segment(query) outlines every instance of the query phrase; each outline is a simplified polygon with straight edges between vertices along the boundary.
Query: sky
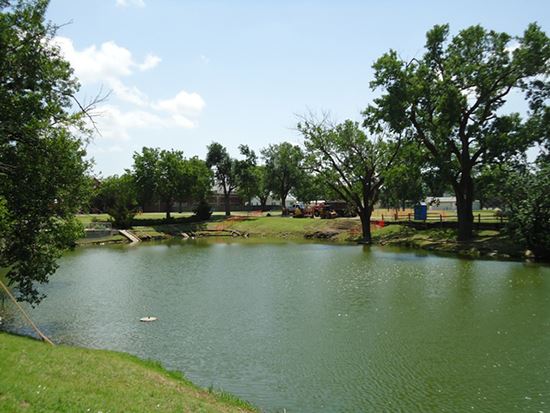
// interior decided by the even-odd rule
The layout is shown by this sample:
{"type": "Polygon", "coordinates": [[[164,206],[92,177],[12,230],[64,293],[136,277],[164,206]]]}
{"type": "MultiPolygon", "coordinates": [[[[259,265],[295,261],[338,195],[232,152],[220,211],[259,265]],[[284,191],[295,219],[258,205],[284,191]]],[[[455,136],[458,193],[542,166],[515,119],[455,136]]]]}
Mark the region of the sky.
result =
{"type": "MultiPolygon", "coordinates": [[[[56,40],[81,82],[79,100],[86,102],[101,92],[110,92],[109,97],[96,108],[98,130],[88,147],[88,155],[94,159],[94,172],[98,177],[119,174],[132,165],[132,154],[145,146],[182,150],[186,156],[205,156],[207,145],[214,141],[222,143],[236,157],[239,144],[246,144],[258,152],[269,144],[285,141],[300,143],[300,137],[295,128],[298,115],[310,112],[329,112],[334,120],[361,119],[361,112],[377,94],[368,87],[373,75],[372,63],[390,49],[394,49],[405,59],[422,56],[426,32],[435,24],[450,23],[451,34],[474,24],[520,36],[530,22],[537,22],[546,32],[550,32],[550,4],[549,0],[497,1],[488,0],[436,1],[329,1],[281,0],[277,1],[143,0],[51,0],[47,16],[52,22],[63,25],[58,31],[56,40]]],[[[524,111],[523,100],[515,96],[508,105],[509,111],[524,111]]]]}

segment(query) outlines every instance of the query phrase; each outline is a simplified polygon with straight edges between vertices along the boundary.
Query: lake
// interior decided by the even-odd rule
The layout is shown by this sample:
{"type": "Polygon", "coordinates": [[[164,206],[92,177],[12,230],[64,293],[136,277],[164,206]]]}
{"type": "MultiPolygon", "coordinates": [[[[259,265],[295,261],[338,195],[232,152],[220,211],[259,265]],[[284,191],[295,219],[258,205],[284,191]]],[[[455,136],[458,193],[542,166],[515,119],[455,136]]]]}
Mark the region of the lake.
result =
{"type": "MultiPolygon", "coordinates": [[[[402,411],[406,412],[447,411],[511,412],[516,411],[550,412],[550,267],[538,264],[459,259],[403,249],[306,243],[261,243],[253,242],[196,241],[143,244],[135,248],[124,245],[81,248],[64,256],[57,272],[43,290],[49,297],[30,315],[54,342],[121,351],[161,362],[166,368],[182,371],[193,382],[231,392],[268,412],[331,412],[402,411]],[[139,318],[150,315],[160,318],[154,323],[140,323],[139,318]]],[[[32,334],[6,301],[5,330],[32,334]]]]}

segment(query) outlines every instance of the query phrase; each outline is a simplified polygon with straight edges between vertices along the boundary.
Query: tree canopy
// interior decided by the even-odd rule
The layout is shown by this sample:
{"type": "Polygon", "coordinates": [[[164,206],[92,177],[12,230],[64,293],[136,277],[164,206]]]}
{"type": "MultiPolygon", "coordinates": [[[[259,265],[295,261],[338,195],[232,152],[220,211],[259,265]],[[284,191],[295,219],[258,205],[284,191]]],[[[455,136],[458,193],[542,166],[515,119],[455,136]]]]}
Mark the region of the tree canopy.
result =
{"type": "Polygon", "coordinates": [[[268,172],[268,185],[271,190],[281,201],[281,206],[283,210],[283,214],[286,214],[286,199],[289,193],[298,183],[303,173],[302,163],[304,155],[300,147],[284,141],[283,143],[271,145],[261,151],[263,157],[265,161],[265,166],[268,172]]]}
{"type": "Polygon", "coordinates": [[[3,228],[0,244],[0,267],[7,269],[8,283],[16,287],[18,298],[37,305],[43,297],[37,289],[36,283],[45,283],[57,267],[56,260],[65,249],[72,246],[83,229],[74,217],[88,197],[90,180],[86,176],[90,165],[85,159],[84,143],[73,132],[86,133],[83,118],[86,114],[82,110],[72,113],[72,104],[79,85],[68,62],[64,60],[59,50],[52,41],[57,28],[44,20],[48,1],[27,1],[11,2],[5,1],[0,4],[0,224],[3,228]]]}
{"type": "Polygon", "coordinates": [[[437,25],[427,33],[424,56],[405,62],[393,50],[383,55],[374,63],[375,74],[370,86],[374,89],[381,88],[382,94],[364,112],[368,118],[374,117],[384,121],[391,130],[398,132],[411,128],[414,132],[416,139],[424,145],[431,156],[432,161],[446,181],[450,183],[456,195],[459,221],[459,239],[466,240],[472,237],[474,182],[472,172],[477,164],[484,164],[523,152],[535,139],[517,113],[503,113],[503,107],[509,94],[515,89],[525,91],[534,90],[540,76],[548,76],[550,56],[550,41],[537,24],[530,24],[522,36],[514,38],[507,34],[487,30],[480,26],[473,26],[463,30],[451,39],[448,25],[437,25]]]}
{"type": "Polygon", "coordinates": [[[362,226],[362,243],[371,243],[370,220],[374,206],[378,200],[384,180],[384,175],[393,164],[399,150],[400,141],[394,142],[379,138],[370,139],[357,123],[349,120],[337,125],[331,125],[325,120],[305,119],[298,124],[298,129],[304,136],[307,156],[306,161],[306,167],[321,178],[325,184],[343,199],[353,205],[361,220],[362,226]]]}

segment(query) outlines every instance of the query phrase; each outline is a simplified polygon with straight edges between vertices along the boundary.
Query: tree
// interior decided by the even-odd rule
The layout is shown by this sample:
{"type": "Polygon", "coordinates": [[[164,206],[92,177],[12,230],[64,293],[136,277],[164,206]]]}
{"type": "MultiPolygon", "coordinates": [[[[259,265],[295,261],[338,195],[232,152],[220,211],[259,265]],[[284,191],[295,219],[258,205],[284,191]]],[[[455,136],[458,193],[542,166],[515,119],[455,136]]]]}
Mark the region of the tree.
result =
{"type": "Polygon", "coordinates": [[[360,218],[362,226],[362,243],[371,244],[370,220],[375,204],[379,197],[381,188],[384,182],[384,174],[392,167],[399,150],[399,142],[389,142],[379,138],[370,140],[357,123],[349,120],[335,126],[330,125],[326,120],[304,119],[298,125],[298,129],[304,136],[307,155],[306,167],[318,174],[330,188],[342,198],[352,205],[360,218]]]}
{"type": "Polygon", "coordinates": [[[269,179],[269,173],[265,165],[257,165],[253,168],[253,172],[255,176],[256,184],[256,193],[253,195],[257,196],[260,202],[262,212],[266,210],[267,201],[271,193],[271,189],[269,179]]]}
{"type": "Polygon", "coordinates": [[[224,196],[225,213],[226,217],[231,215],[230,204],[230,199],[231,193],[238,187],[237,166],[237,161],[230,157],[225,147],[223,147],[220,143],[214,142],[207,146],[207,152],[206,163],[209,168],[213,168],[214,176],[217,184],[222,188],[224,196]]]}
{"type": "Polygon", "coordinates": [[[157,195],[165,207],[166,217],[167,221],[171,218],[170,213],[173,206],[174,202],[179,201],[181,202],[188,198],[190,198],[192,194],[191,190],[193,183],[189,176],[183,152],[174,150],[160,150],[157,166],[156,185],[157,195]]]}
{"type": "Polygon", "coordinates": [[[304,171],[293,190],[293,193],[297,200],[304,203],[309,203],[318,200],[327,199],[327,190],[326,185],[321,177],[317,174],[309,173],[304,171]]]}
{"type": "Polygon", "coordinates": [[[300,147],[286,142],[280,144],[270,145],[261,151],[263,157],[268,176],[268,185],[273,193],[281,200],[281,204],[283,215],[287,215],[286,203],[286,199],[289,193],[297,184],[303,172],[302,163],[304,156],[300,147]]]}
{"type": "Polygon", "coordinates": [[[521,118],[516,114],[503,114],[503,107],[507,97],[514,89],[531,90],[538,76],[547,76],[550,54],[550,41],[536,24],[530,24],[522,36],[514,39],[507,34],[488,31],[479,26],[473,26],[461,31],[449,40],[449,25],[436,26],[427,33],[426,52],[421,58],[406,62],[399,58],[395,51],[390,51],[374,63],[375,77],[371,84],[372,89],[380,88],[384,91],[364,113],[368,118],[375,117],[384,121],[392,131],[399,132],[411,128],[415,133],[416,138],[426,147],[434,164],[447,182],[451,183],[457,199],[458,229],[459,240],[469,240],[472,236],[473,222],[472,205],[474,193],[474,181],[473,172],[476,166],[490,163],[497,157],[503,158],[526,150],[533,138],[525,129],[521,118]]]}
{"type": "Polygon", "coordinates": [[[82,232],[82,226],[74,217],[89,196],[89,180],[85,177],[90,165],[84,158],[86,153],[82,142],[71,131],[86,132],[83,121],[87,108],[81,106],[82,110],[72,114],[71,106],[79,86],[70,67],[52,41],[57,28],[44,20],[48,1],[1,1],[0,6],[0,224],[2,228],[0,244],[0,268],[7,269],[6,277],[9,284],[16,287],[18,299],[27,301],[33,305],[38,304],[44,296],[37,289],[36,283],[45,283],[57,267],[56,261],[66,249],[71,247],[82,232]]]}
{"type": "Polygon", "coordinates": [[[126,173],[120,176],[115,175],[107,178],[102,181],[99,189],[97,198],[101,205],[103,210],[107,212],[113,219],[116,227],[122,229],[130,228],[134,217],[137,211],[137,200],[135,184],[133,175],[126,173]]]}
{"type": "Polygon", "coordinates": [[[242,198],[247,200],[250,208],[252,198],[258,193],[258,176],[256,173],[256,166],[257,158],[255,152],[246,145],[240,145],[239,148],[241,154],[245,158],[242,160],[238,160],[236,168],[237,182],[238,186],[237,191],[242,198]]]}
{"type": "Polygon", "coordinates": [[[516,241],[532,251],[537,258],[546,259],[550,258],[550,162],[540,162],[538,170],[534,171],[516,172],[510,176],[505,189],[511,196],[508,230],[516,241]]]}
{"type": "Polygon", "coordinates": [[[213,177],[211,170],[204,161],[195,156],[185,161],[186,172],[188,181],[190,186],[188,194],[188,200],[198,202],[196,203],[205,202],[206,198],[211,192],[213,177]]]}
{"type": "Polygon", "coordinates": [[[160,150],[157,148],[153,148],[143,147],[141,153],[135,152],[133,156],[133,162],[132,172],[136,187],[138,201],[142,208],[145,209],[146,205],[150,204],[157,199],[158,169],[158,163],[160,155],[160,150]]]}
{"type": "Polygon", "coordinates": [[[380,199],[386,206],[395,208],[396,212],[400,208],[405,209],[407,200],[413,204],[422,201],[425,197],[422,176],[422,169],[424,162],[424,155],[421,149],[414,143],[408,143],[402,145],[397,157],[390,168],[387,169],[384,174],[384,183],[381,189],[380,199]]]}
{"type": "Polygon", "coordinates": [[[196,157],[185,159],[182,151],[172,150],[161,150],[157,148],[150,148],[144,147],[141,153],[134,153],[134,162],[132,173],[136,187],[138,198],[143,202],[155,200],[160,200],[166,212],[166,219],[170,219],[170,213],[174,202],[197,201],[204,200],[210,191],[212,180],[212,174],[205,162],[196,157]]]}

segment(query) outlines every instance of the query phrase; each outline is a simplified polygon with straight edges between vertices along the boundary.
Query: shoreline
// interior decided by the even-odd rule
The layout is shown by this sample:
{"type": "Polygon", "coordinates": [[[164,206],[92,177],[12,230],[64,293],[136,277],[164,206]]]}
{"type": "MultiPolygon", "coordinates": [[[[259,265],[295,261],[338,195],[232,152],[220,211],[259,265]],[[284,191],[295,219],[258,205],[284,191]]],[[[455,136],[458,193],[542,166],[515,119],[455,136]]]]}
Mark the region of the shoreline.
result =
{"type": "MultiPolygon", "coordinates": [[[[180,219],[167,223],[154,223],[157,225],[145,225],[146,221],[140,222],[131,229],[132,233],[145,242],[150,241],[177,239],[185,239],[192,236],[201,239],[215,238],[219,239],[228,238],[235,240],[247,238],[261,242],[306,241],[341,244],[356,244],[361,234],[360,221],[355,218],[339,218],[328,220],[282,217],[260,217],[232,216],[228,218],[199,222],[186,222],[180,219]],[[226,231],[222,237],[219,231],[226,231]]],[[[439,228],[425,229],[416,229],[403,225],[393,224],[380,228],[372,225],[372,245],[403,247],[453,255],[460,257],[498,260],[531,261],[546,263],[547,261],[537,260],[527,251],[523,249],[502,231],[494,230],[476,230],[474,239],[468,242],[456,242],[456,230],[439,228]]],[[[87,239],[78,241],[77,246],[123,244],[128,242],[121,236],[104,239],[87,239]]]]}

